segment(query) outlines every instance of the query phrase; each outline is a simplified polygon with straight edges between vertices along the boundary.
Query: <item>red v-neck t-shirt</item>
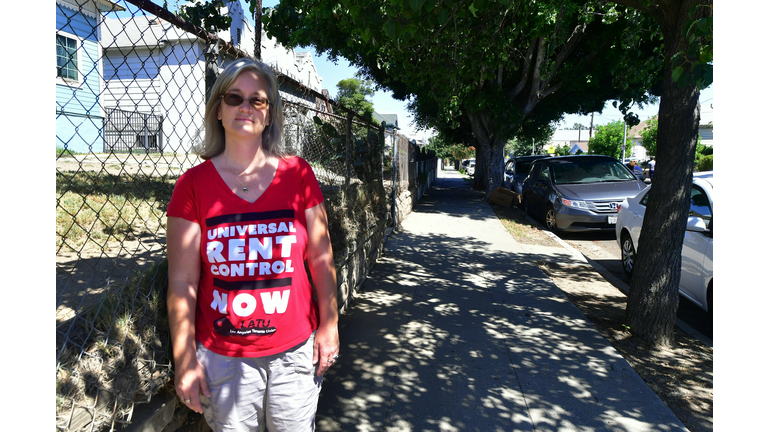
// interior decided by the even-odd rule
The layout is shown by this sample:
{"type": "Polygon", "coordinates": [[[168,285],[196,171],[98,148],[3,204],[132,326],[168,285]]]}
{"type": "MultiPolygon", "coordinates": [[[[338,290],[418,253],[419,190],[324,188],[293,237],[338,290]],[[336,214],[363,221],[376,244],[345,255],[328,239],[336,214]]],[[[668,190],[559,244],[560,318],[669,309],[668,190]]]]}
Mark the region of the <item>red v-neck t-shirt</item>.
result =
{"type": "Polygon", "coordinates": [[[196,339],[213,352],[232,357],[260,357],[283,352],[308,338],[318,325],[318,306],[305,270],[307,236],[305,210],[322,203],[323,196],[311,167],[304,159],[297,157],[280,158],[275,176],[266,190],[254,203],[248,203],[230,190],[210,160],[188,170],[177,181],[167,211],[167,216],[184,218],[201,226],[201,271],[195,319],[196,339]]]}

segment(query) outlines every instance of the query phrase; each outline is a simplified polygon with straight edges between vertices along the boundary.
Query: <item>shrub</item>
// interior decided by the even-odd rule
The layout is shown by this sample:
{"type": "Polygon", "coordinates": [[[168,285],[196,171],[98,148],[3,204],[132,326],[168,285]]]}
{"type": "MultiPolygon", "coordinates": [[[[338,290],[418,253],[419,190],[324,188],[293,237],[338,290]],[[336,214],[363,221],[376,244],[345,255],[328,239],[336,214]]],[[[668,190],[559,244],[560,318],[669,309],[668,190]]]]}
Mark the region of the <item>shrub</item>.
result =
{"type": "Polygon", "coordinates": [[[711,153],[710,155],[702,156],[698,164],[698,171],[709,171],[713,170],[713,156],[711,153]]]}

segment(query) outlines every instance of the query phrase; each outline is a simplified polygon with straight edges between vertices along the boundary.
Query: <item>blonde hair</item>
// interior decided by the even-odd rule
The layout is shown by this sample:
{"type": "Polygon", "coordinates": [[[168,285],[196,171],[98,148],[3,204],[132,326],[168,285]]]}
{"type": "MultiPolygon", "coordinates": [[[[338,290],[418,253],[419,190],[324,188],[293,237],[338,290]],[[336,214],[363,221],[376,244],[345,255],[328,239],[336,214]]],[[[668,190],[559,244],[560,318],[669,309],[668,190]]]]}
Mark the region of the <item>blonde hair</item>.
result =
{"type": "Polygon", "coordinates": [[[217,117],[217,111],[221,103],[221,97],[229,88],[240,74],[246,71],[252,71],[267,82],[268,112],[269,123],[265,128],[262,134],[262,148],[268,154],[283,157],[283,151],[280,144],[282,139],[284,120],[282,102],[278,87],[277,80],[274,72],[266,63],[246,58],[235,61],[226,67],[216,80],[212,88],[205,108],[204,123],[205,134],[199,154],[202,159],[208,160],[222,153],[226,147],[225,138],[225,132],[221,121],[217,117]]]}

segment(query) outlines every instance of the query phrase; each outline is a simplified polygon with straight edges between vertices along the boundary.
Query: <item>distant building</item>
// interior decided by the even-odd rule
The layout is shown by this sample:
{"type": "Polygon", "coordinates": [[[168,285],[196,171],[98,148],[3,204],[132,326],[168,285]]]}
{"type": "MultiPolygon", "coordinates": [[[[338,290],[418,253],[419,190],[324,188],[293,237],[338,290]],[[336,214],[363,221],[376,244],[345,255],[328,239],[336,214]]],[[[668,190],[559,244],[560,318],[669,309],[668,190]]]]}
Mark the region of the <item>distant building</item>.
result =
{"type": "Polygon", "coordinates": [[[374,111],[373,118],[377,124],[381,124],[382,122],[386,122],[386,132],[391,133],[394,131],[400,130],[397,114],[380,114],[374,111]]]}
{"type": "MultiPolygon", "coordinates": [[[[198,138],[197,132],[202,131],[205,102],[206,53],[210,48],[203,39],[179,29],[172,24],[150,14],[132,17],[108,19],[105,23],[107,30],[103,42],[106,61],[103,75],[105,79],[104,104],[112,119],[105,122],[105,151],[167,151],[190,152],[198,138]]],[[[278,44],[261,33],[262,60],[281,73],[318,92],[322,92],[322,79],[318,74],[310,53],[297,53],[278,44]]],[[[296,107],[301,106],[328,113],[328,106],[319,98],[283,79],[280,89],[281,95],[288,103],[286,111],[287,123],[310,123],[316,112],[296,107]]],[[[228,1],[221,12],[232,18],[231,29],[219,32],[217,36],[250,55],[254,53],[255,33],[238,1],[228,1]]],[[[302,140],[289,130],[285,136],[287,150],[292,150],[302,140]]],[[[232,59],[219,63],[218,68],[226,67],[232,59]]]]}
{"type": "Polygon", "coordinates": [[[102,93],[103,87],[102,75],[103,67],[101,39],[103,32],[101,23],[103,19],[102,14],[111,11],[121,11],[125,8],[105,0],[56,0],[56,57],[57,61],[56,78],[56,147],[82,153],[102,150],[104,113],[102,93]]]}
{"type": "MultiPolygon", "coordinates": [[[[556,130],[554,133],[549,144],[550,148],[556,148],[565,145],[569,147],[570,154],[576,154],[580,152],[587,153],[588,149],[589,135],[589,130],[556,130]]],[[[550,153],[554,153],[554,149],[553,151],[550,153]]]]}

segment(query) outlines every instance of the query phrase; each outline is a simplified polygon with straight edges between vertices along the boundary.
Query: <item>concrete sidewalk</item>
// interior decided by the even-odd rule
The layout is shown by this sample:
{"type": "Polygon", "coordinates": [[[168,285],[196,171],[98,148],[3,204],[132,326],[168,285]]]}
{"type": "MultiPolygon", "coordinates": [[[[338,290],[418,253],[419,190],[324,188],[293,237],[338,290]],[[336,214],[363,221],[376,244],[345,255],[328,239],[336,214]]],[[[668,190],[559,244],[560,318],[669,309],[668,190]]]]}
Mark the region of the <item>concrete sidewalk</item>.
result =
{"type": "Polygon", "coordinates": [[[489,205],[483,202],[457,172],[442,171],[437,181],[386,244],[384,254],[347,312],[340,319],[341,352],[338,363],[326,374],[318,408],[317,429],[323,431],[679,431],[686,428],[560,290],[533,263],[543,255],[563,263],[584,262],[582,257],[560,248],[523,248],[507,233],[489,205]]]}

